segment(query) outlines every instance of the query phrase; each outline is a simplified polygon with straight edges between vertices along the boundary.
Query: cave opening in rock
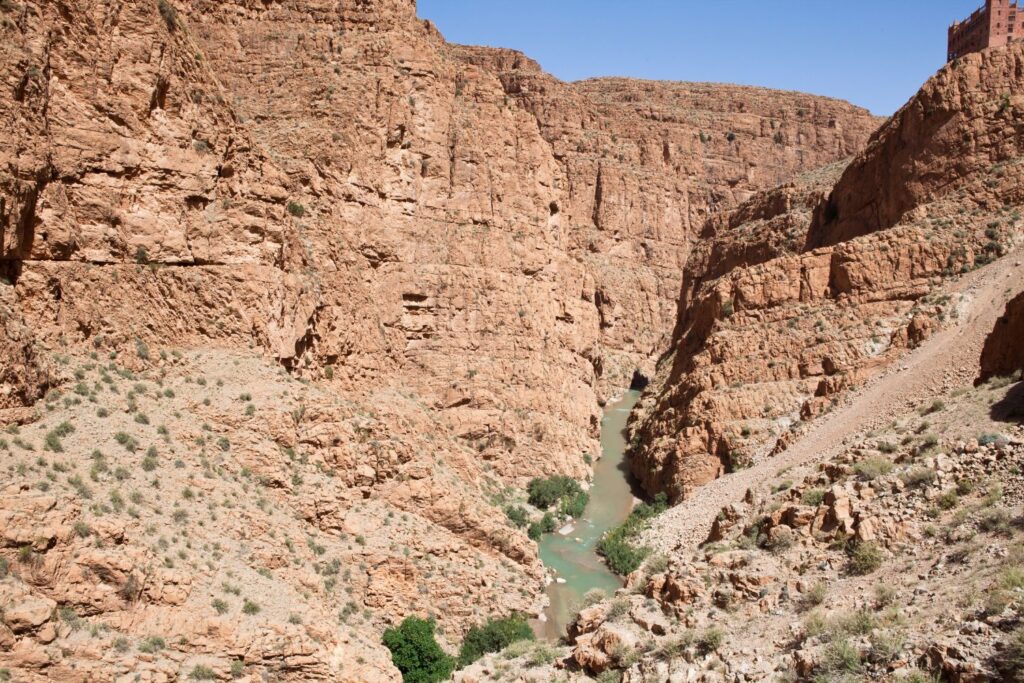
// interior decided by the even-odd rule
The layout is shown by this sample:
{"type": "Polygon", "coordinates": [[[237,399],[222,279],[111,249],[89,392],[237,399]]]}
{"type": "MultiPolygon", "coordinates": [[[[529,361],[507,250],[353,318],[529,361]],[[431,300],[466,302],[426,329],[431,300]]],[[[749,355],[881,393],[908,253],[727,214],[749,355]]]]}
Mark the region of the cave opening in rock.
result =
{"type": "Polygon", "coordinates": [[[650,379],[638,370],[635,370],[631,380],[630,387],[629,386],[630,391],[642,391],[646,389],[650,382],[650,379]]]}

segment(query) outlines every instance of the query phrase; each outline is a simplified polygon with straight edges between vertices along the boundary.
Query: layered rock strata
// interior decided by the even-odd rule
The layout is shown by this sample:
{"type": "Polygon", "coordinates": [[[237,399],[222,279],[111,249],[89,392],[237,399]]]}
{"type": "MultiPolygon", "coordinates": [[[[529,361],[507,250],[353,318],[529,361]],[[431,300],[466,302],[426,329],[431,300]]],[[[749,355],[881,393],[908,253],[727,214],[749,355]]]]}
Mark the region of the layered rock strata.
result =
{"type": "Polygon", "coordinates": [[[672,343],[634,420],[632,470],[650,494],[665,491],[674,499],[685,498],[693,488],[786,447],[801,423],[826,411],[837,398],[916,344],[957,313],[957,302],[937,291],[941,283],[1002,256],[1021,236],[1022,144],[1018,131],[1024,113],[1019,98],[1024,52],[1019,47],[968,56],[944,68],[882,128],[830,188],[828,173],[792,183],[749,200],[731,213],[709,220],[684,270],[678,317],[672,343]]]}

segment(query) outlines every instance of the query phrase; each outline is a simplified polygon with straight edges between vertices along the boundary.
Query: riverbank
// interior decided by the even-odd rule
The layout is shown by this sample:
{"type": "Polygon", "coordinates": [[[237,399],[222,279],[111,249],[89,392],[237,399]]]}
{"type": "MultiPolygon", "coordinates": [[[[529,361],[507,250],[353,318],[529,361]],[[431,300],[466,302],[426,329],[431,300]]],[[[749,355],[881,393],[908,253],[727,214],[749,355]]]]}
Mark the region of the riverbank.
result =
{"type": "Polygon", "coordinates": [[[544,613],[544,619],[533,622],[538,637],[555,640],[562,636],[568,623],[589,591],[600,590],[610,595],[623,585],[622,579],[611,571],[597,553],[598,542],[607,531],[621,524],[628,516],[635,502],[624,461],[627,442],[625,430],[630,413],[640,397],[640,391],[629,391],[606,406],[601,426],[602,457],[595,464],[589,502],[581,518],[542,539],[539,544],[539,556],[553,578],[547,589],[549,604],[544,613]]]}

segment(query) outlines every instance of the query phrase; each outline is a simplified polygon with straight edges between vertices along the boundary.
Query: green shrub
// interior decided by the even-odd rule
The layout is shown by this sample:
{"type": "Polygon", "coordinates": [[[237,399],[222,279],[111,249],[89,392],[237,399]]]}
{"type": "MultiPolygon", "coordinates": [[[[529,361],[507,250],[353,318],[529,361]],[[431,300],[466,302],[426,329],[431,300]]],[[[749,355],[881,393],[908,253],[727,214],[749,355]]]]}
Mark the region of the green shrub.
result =
{"type": "Polygon", "coordinates": [[[811,489],[804,492],[801,498],[802,504],[809,506],[815,507],[821,504],[824,500],[825,492],[820,489],[811,489]]]}
{"type": "Polygon", "coordinates": [[[562,475],[557,475],[547,478],[536,478],[530,481],[527,488],[529,504],[541,509],[548,509],[560,502],[564,498],[572,498],[584,493],[579,483],[570,477],[562,475]]]}
{"type": "Polygon", "coordinates": [[[115,436],[115,440],[129,452],[135,452],[138,448],[138,442],[130,435],[124,432],[118,432],[115,436]]]}
{"type": "Polygon", "coordinates": [[[937,503],[940,508],[944,510],[950,510],[956,507],[959,503],[959,497],[956,490],[952,489],[942,494],[937,500],[937,503]]]}
{"type": "Polygon", "coordinates": [[[435,639],[435,623],[410,615],[396,628],[387,629],[383,635],[383,643],[392,653],[392,661],[402,674],[404,683],[435,683],[446,680],[455,668],[455,660],[444,652],[435,639]]]}
{"type": "Polygon", "coordinates": [[[64,449],[60,438],[55,431],[51,431],[46,434],[44,441],[44,450],[50,451],[54,453],[62,453],[64,449]]]}
{"type": "Polygon", "coordinates": [[[621,575],[627,575],[638,569],[651,550],[647,548],[633,546],[633,541],[645,528],[649,520],[667,509],[667,497],[660,493],[651,504],[643,503],[635,508],[623,524],[606,533],[599,542],[597,549],[612,570],[621,575]]]}
{"type": "Polygon", "coordinates": [[[218,615],[223,615],[228,611],[229,607],[227,603],[221,599],[214,599],[211,604],[214,609],[218,615]]]}
{"type": "Polygon", "coordinates": [[[534,632],[524,617],[516,615],[502,619],[490,619],[482,626],[472,627],[466,635],[462,644],[459,656],[459,665],[464,668],[488,653],[498,652],[514,642],[534,639],[534,632]]]}
{"type": "Polygon", "coordinates": [[[852,574],[857,575],[866,575],[874,572],[881,566],[883,558],[881,550],[878,546],[872,543],[866,542],[856,544],[850,554],[849,563],[849,569],[852,574]]]}
{"type": "Polygon", "coordinates": [[[260,606],[256,603],[246,598],[243,602],[242,612],[248,615],[254,615],[260,612],[261,610],[260,606]]]}
{"type": "MultiPolygon", "coordinates": [[[[159,12],[165,23],[169,31],[175,31],[178,25],[176,9],[170,4],[168,0],[158,0],[157,4],[159,12]]],[[[139,246],[140,251],[144,249],[139,246]]]]}
{"type": "Polygon", "coordinates": [[[138,647],[139,651],[144,653],[151,654],[158,652],[166,647],[166,642],[161,636],[150,636],[140,643],[138,647]]]}
{"type": "Polygon", "coordinates": [[[510,506],[505,509],[507,518],[518,528],[524,528],[529,525],[529,521],[526,510],[520,506],[510,506]]]}
{"type": "Polygon", "coordinates": [[[569,498],[564,498],[560,504],[560,513],[577,519],[581,518],[589,501],[589,493],[580,491],[580,493],[569,498]]]}
{"type": "Polygon", "coordinates": [[[216,674],[210,667],[203,665],[196,665],[189,674],[189,680],[213,680],[216,678],[216,674]]]}
{"type": "Polygon", "coordinates": [[[290,215],[297,218],[301,218],[305,215],[306,211],[303,205],[294,201],[290,201],[287,206],[287,210],[290,215]]]}

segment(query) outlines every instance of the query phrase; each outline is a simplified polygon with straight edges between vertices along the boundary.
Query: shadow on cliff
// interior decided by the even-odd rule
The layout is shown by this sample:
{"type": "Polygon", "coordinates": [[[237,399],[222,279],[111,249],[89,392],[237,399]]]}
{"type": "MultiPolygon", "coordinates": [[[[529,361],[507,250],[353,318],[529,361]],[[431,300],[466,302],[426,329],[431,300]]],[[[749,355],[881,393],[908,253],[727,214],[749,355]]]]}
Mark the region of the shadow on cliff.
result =
{"type": "Polygon", "coordinates": [[[1024,424],[1024,380],[1012,386],[1003,399],[994,404],[989,414],[993,420],[1001,422],[1008,422],[1020,424],[1024,424]]]}

